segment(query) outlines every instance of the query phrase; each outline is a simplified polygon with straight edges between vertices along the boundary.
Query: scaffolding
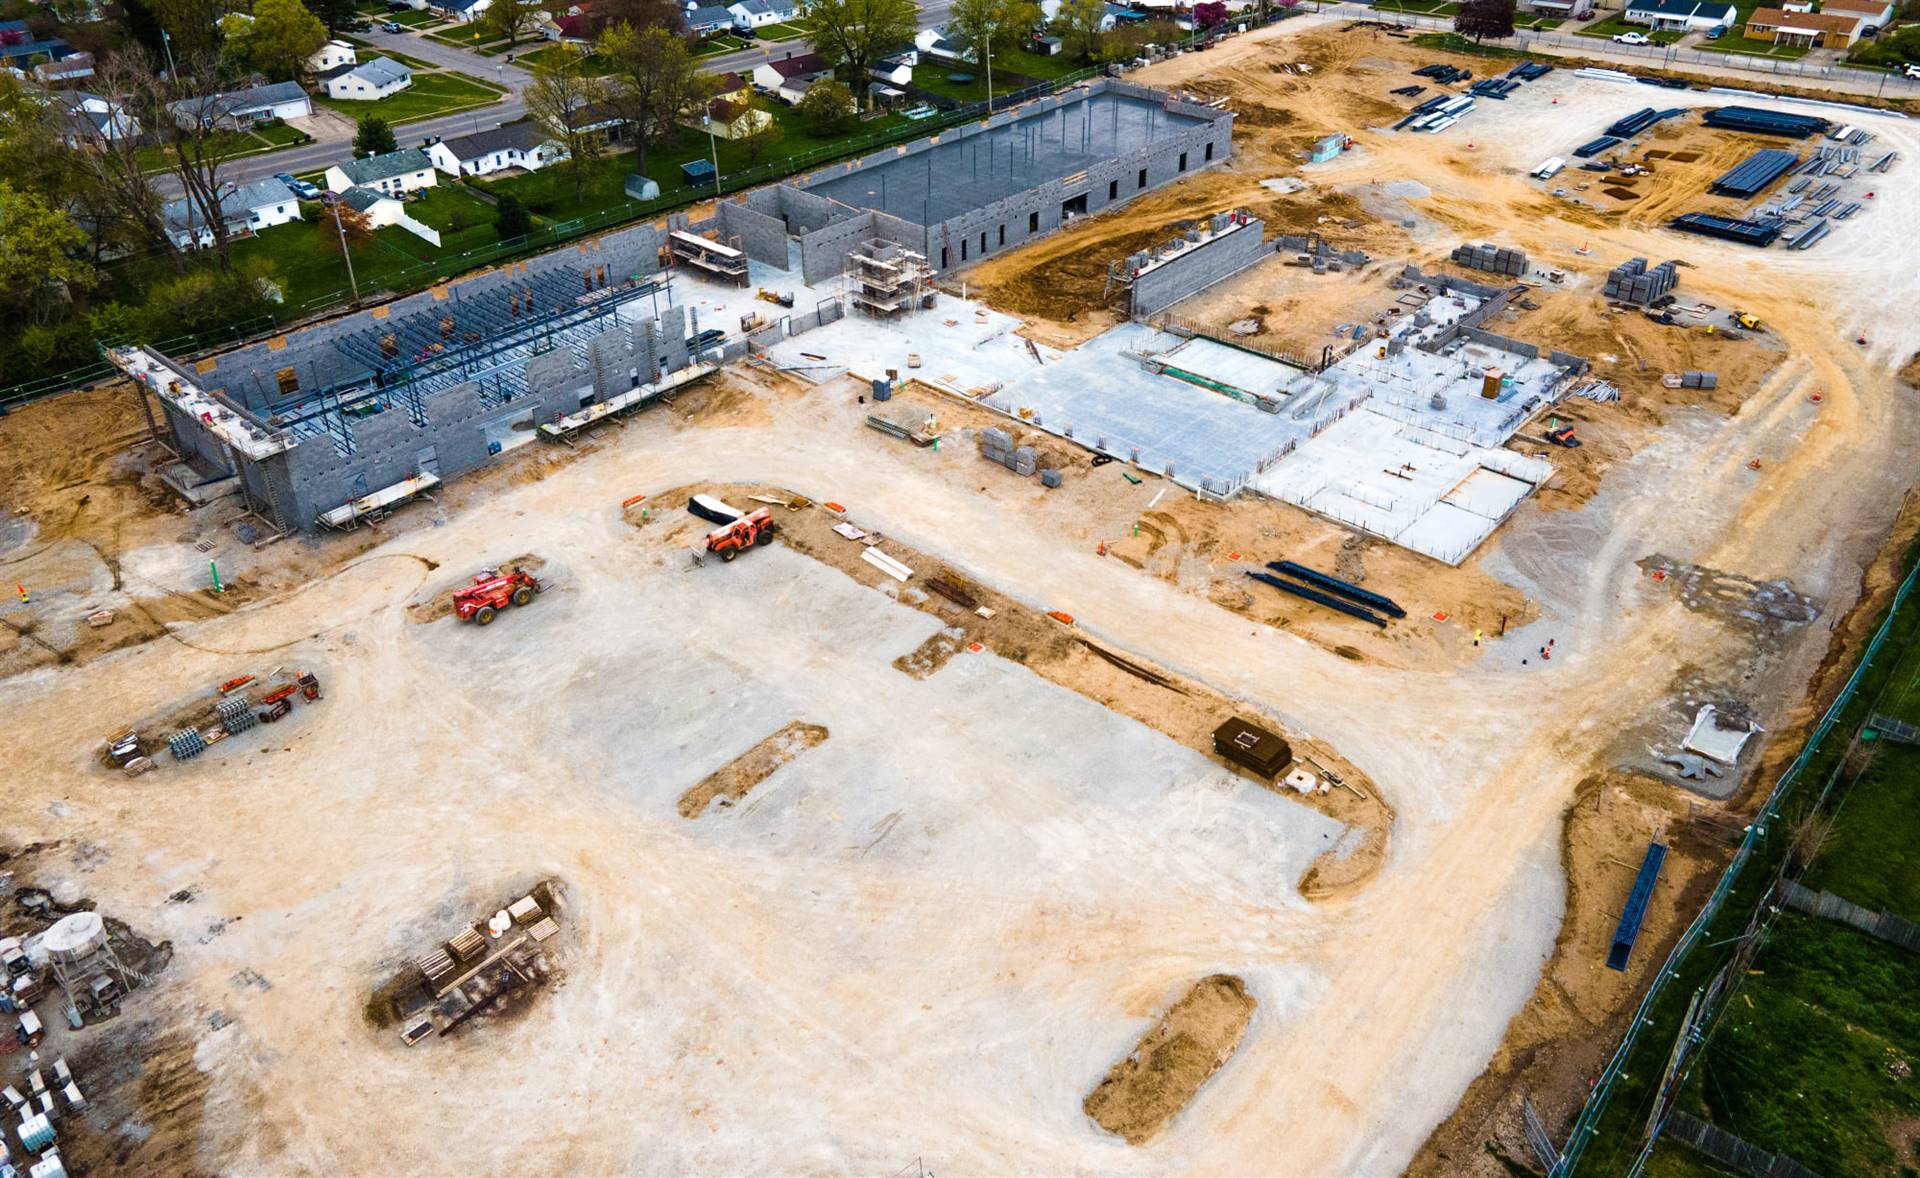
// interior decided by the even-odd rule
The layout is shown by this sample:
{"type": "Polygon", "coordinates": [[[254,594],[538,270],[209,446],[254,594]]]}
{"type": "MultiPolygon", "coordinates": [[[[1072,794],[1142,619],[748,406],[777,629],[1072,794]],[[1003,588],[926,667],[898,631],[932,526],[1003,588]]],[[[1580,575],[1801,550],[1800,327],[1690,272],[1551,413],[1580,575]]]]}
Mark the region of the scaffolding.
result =
{"type": "Polygon", "coordinates": [[[874,318],[893,318],[930,304],[933,293],[932,270],[925,257],[886,240],[867,239],[848,254],[843,272],[844,294],[850,303],[874,318]]]}
{"type": "Polygon", "coordinates": [[[668,250],[673,264],[693,267],[717,279],[744,287],[750,284],[748,258],[740,247],[740,240],[736,235],[725,243],[676,228],[668,234],[668,250]]]}

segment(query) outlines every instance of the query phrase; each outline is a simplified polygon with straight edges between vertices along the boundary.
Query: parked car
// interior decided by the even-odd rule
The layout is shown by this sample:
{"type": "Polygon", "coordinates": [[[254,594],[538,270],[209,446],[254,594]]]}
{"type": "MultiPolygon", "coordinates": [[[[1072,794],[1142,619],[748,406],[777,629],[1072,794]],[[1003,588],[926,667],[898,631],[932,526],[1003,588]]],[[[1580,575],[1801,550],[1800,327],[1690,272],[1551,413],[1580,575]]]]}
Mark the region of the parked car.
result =
{"type": "Polygon", "coordinates": [[[298,179],[289,173],[278,173],[273,177],[282,182],[302,200],[316,200],[321,198],[323,192],[315,185],[307,181],[298,179]]]}
{"type": "Polygon", "coordinates": [[[386,10],[391,14],[395,14],[410,11],[412,10],[412,5],[405,0],[387,0],[386,10]]]}
{"type": "Polygon", "coordinates": [[[1715,25],[1706,32],[1705,37],[1708,40],[1715,40],[1719,39],[1726,34],[1727,30],[1726,26],[1715,25]]]}
{"type": "Polygon", "coordinates": [[[1645,34],[1637,32],[1626,32],[1617,34],[1612,37],[1613,42],[1629,45],[1652,45],[1652,39],[1645,34]]]}
{"type": "Polygon", "coordinates": [[[387,21],[381,25],[382,31],[391,34],[399,34],[407,31],[405,26],[396,21],[387,21]]]}
{"type": "Polygon", "coordinates": [[[1904,69],[1904,75],[1909,78],[1920,79],[1920,64],[1908,63],[1904,69]]]}

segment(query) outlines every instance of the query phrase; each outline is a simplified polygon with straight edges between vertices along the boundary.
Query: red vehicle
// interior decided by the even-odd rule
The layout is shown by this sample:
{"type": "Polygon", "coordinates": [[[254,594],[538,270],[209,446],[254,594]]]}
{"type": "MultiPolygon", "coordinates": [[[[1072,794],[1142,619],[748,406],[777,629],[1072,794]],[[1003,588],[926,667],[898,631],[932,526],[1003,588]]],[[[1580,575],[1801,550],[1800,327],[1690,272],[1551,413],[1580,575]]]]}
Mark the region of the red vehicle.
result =
{"type": "Polygon", "coordinates": [[[463,621],[470,620],[481,626],[489,624],[498,611],[510,605],[525,606],[544,588],[535,577],[516,568],[504,574],[497,569],[487,569],[475,577],[473,585],[458,591],[454,596],[455,613],[463,621]]]}
{"type": "Polygon", "coordinates": [[[717,553],[724,562],[732,562],[741,550],[770,543],[776,529],[769,509],[764,507],[711,531],[706,537],[706,550],[711,553],[717,553]]]}

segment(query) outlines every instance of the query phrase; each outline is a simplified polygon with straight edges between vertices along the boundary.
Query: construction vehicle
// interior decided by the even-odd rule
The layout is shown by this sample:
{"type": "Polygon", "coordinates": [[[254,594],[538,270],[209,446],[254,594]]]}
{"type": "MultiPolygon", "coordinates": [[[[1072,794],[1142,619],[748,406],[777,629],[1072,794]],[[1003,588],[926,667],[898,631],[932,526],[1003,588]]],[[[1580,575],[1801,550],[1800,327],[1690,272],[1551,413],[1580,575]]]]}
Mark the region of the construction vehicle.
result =
{"type": "Polygon", "coordinates": [[[470,620],[481,626],[489,624],[500,610],[509,605],[523,606],[531,602],[544,588],[536,578],[515,567],[504,575],[498,569],[490,568],[475,576],[473,585],[460,590],[454,596],[455,612],[461,621],[470,620]]]}
{"type": "Polygon", "coordinates": [[[1562,427],[1547,431],[1544,436],[1548,442],[1554,445],[1569,449],[1578,448],[1583,444],[1576,434],[1575,425],[1569,424],[1562,427]]]}
{"type": "Polygon", "coordinates": [[[723,562],[732,562],[742,550],[770,543],[777,528],[771,517],[770,509],[763,507],[717,528],[707,534],[705,547],[707,552],[718,554],[723,562]]]}
{"type": "Polygon", "coordinates": [[[795,298],[791,292],[779,292],[763,288],[757,288],[757,298],[790,309],[794,306],[795,298]]]}
{"type": "Polygon", "coordinates": [[[1762,325],[1755,315],[1742,311],[1736,310],[1732,313],[1733,320],[1739,327],[1756,332],[1762,330],[1762,325]]]}

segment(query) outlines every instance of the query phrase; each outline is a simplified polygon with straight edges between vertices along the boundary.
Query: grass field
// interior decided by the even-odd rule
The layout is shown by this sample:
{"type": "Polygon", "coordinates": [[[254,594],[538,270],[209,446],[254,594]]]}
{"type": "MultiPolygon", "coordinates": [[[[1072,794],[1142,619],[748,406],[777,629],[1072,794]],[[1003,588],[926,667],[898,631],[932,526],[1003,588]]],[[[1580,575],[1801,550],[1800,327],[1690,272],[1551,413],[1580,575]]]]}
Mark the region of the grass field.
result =
{"type": "MultiPolygon", "coordinates": [[[[1449,0],[1376,0],[1375,6],[1378,10],[1444,16],[1451,16],[1458,13],[1460,5],[1449,0]]],[[[1524,19],[1516,14],[1516,26],[1524,19]]]]}
{"type": "Polygon", "coordinates": [[[389,20],[413,28],[440,25],[441,19],[432,12],[424,10],[410,10],[403,13],[389,14],[385,12],[384,5],[373,16],[379,24],[389,20]]]}
{"type": "MultiPolygon", "coordinates": [[[[227,132],[222,134],[219,151],[222,159],[233,159],[271,151],[306,140],[304,133],[283,123],[276,123],[240,132],[227,132]]],[[[170,148],[158,145],[148,145],[137,150],[143,171],[154,174],[171,166],[172,152],[170,148]]]]}
{"type": "Polygon", "coordinates": [[[387,98],[371,102],[334,99],[316,94],[315,100],[351,118],[357,119],[369,115],[378,115],[394,125],[489,105],[496,101],[502,92],[500,88],[459,73],[416,73],[412,87],[387,98]]]}
{"type": "MultiPolygon", "coordinates": [[[[560,46],[548,46],[518,55],[514,64],[530,69],[553,62],[565,52],[560,46]]],[[[582,58],[582,67],[588,76],[604,76],[613,72],[616,65],[609,59],[596,53],[582,58]]]]}
{"type": "Polygon", "coordinates": [[[713,38],[695,47],[692,52],[695,57],[711,56],[749,48],[748,43],[735,36],[724,34],[713,38]]]}
{"type": "Polygon", "coordinates": [[[799,25],[783,23],[773,23],[754,30],[756,38],[763,41],[785,41],[807,36],[807,30],[799,25]]]}
{"type": "Polygon", "coordinates": [[[1735,54],[1774,57],[1786,59],[1797,59],[1805,56],[1808,51],[1805,47],[1777,46],[1770,42],[1750,38],[1737,33],[1730,32],[1715,40],[1704,42],[1701,48],[1735,54]]]}
{"type": "MultiPolygon", "coordinates": [[[[1893,1064],[1920,1065],[1920,957],[1846,925],[1783,909],[1693,1069],[1678,1106],[1766,1150],[1782,1153],[1823,1174],[1913,1174],[1920,1165],[1920,1083],[1889,1072],[1893,1064]]],[[[1911,851],[1920,834],[1920,814],[1912,802],[1920,786],[1920,748],[1864,741],[1847,764],[1859,776],[1840,792],[1822,849],[1801,880],[1806,886],[1836,894],[1869,909],[1920,920],[1920,865],[1911,851]]],[[[1875,709],[1920,722],[1920,640],[1903,651],[1891,643],[1882,658],[1892,660],[1875,709]]],[[[1662,1178],[1679,1178],[1725,1172],[1678,1141],[1663,1141],[1646,1173],[1662,1178]]]]}

